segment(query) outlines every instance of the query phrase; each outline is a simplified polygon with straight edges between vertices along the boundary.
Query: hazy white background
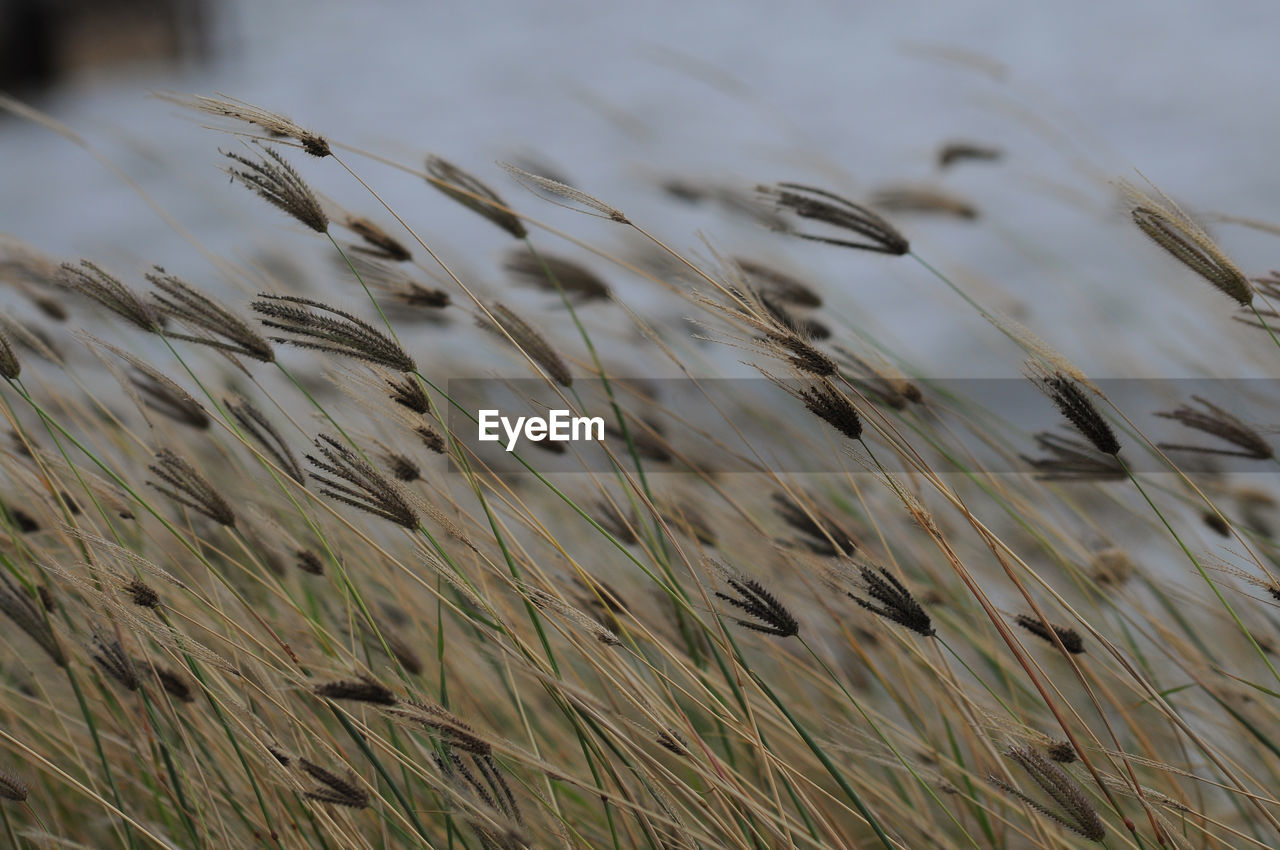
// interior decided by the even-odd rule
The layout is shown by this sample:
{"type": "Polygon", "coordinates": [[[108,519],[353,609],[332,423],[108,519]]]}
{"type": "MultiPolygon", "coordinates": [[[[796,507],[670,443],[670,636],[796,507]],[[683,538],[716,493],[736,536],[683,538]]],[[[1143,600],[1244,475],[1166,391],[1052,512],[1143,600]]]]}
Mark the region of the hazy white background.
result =
{"type": "MultiPolygon", "coordinates": [[[[619,229],[550,207],[512,184],[493,161],[534,155],[684,250],[705,253],[698,232],[720,247],[806,268],[831,296],[832,310],[882,333],[936,376],[1016,372],[1017,351],[908,260],[877,257],[801,243],[668,200],[655,186],[657,176],[690,175],[742,183],[787,179],[817,182],[855,197],[890,181],[932,180],[974,201],[984,213],[979,222],[901,219],[918,250],[997,306],[1009,309],[1091,371],[1178,369],[1180,335],[1243,331],[1228,320],[1232,304],[1157,254],[1118,213],[1106,180],[1141,172],[1190,208],[1280,220],[1276,33],[1280,31],[1280,5],[1268,2],[878,2],[874,3],[650,2],[342,2],[338,0],[233,0],[222,4],[213,65],[187,71],[139,68],[75,81],[38,104],[88,138],[214,250],[254,258],[281,244],[323,256],[323,245],[219,175],[216,148],[236,144],[169,104],[146,97],[150,90],[228,94],[280,111],[327,135],[419,166],[426,152],[439,153],[489,180],[515,204],[612,249],[625,250],[619,229]],[[1000,165],[973,164],[939,175],[932,160],[938,143],[953,137],[989,142],[1008,152],[1000,165]]],[[[199,282],[210,268],[131,192],[85,153],[39,128],[6,120],[0,123],[0,229],[63,258],[92,257],[125,274],[157,262],[199,282]]],[[[360,167],[388,199],[487,293],[503,290],[497,262],[508,241],[416,180],[364,164],[360,167]]],[[[1221,227],[1222,240],[1251,274],[1280,265],[1280,239],[1221,227]]],[[[306,162],[305,174],[323,191],[365,214],[378,210],[332,163],[306,162]]],[[[618,281],[639,304],[650,296],[639,282],[618,281]]]]}

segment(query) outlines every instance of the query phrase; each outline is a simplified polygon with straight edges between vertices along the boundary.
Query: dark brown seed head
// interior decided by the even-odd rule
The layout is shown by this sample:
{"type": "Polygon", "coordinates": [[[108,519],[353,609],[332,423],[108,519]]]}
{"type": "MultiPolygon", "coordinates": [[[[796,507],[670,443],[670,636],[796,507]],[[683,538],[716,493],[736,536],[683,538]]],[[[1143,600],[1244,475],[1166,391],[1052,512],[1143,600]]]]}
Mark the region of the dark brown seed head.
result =
{"type": "Polygon", "coordinates": [[[173,94],[162,93],[156,96],[175,104],[215,116],[245,123],[259,128],[273,138],[287,138],[296,140],[305,152],[317,158],[331,155],[330,145],[322,136],[307,130],[281,114],[275,113],[232,98],[197,96],[185,97],[173,94]]]}
{"type": "Polygon", "coordinates": [[[384,461],[394,477],[400,481],[408,483],[419,480],[421,476],[421,469],[414,460],[407,455],[396,452],[387,452],[382,455],[384,461]]]}
{"type": "Polygon", "coordinates": [[[362,675],[357,679],[328,682],[316,686],[312,689],[316,695],[334,700],[348,700],[386,706],[394,705],[399,701],[390,689],[368,676],[362,675]]]}
{"type": "Polygon", "coordinates": [[[306,759],[298,759],[299,767],[310,777],[318,783],[318,787],[304,792],[304,796],[317,801],[357,809],[368,807],[369,802],[368,792],[356,784],[355,776],[350,774],[346,777],[337,775],[306,759]]]}
{"type": "Polygon", "coordinates": [[[391,713],[417,723],[437,734],[446,743],[458,750],[480,756],[488,755],[492,750],[491,745],[479,736],[469,724],[440,705],[414,700],[407,700],[391,713]]]}
{"type": "Polygon", "coordinates": [[[764,347],[778,355],[801,373],[821,378],[837,374],[838,368],[834,361],[811,344],[799,334],[788,329],[782,331],[766,333],[764,347]]]}
{"type": "Polygon", "coordinates": [[[803,545],[816,554],[827,556],[853,555],[859,548],[857,541],[851,534],[829,518],[814,512],[821,520],[815,519],[813,515],[787,494],[778,492],[771,496],[775,504],[775,512],[792,528],[804,535],[803,545]]]}
{"type": "Polygon", "coordinates": [[[803,402],[808,410],[850,439],[855,440],[861,439],[862,425],[860,416],[848,397],[829,381],[814,382],[806,388],[797,391],[798,396],[803,402]]]}
{"type": "Polygon", "coordinates": [[[11,380],[17,379],[21,372],[21,364],[5,334],[0,333],[0,375],[6,379],[11,380]]]}
{"type": "Polygon", "coordinates": [[[155,462],[147,468],[161,481],[147,483],[152,487],[180,505],[195,510],[223,526],[234,527],[236,520],[235,514],[230,505],[214,487],[188,462],[167,449],[161,449],[155,456],[155,462]]]}
{"type": "Polygon", "coordinates": [[[487,219],[517,239],[523,239],[527,234],[527,230],[522,222],[494,191],[474,177],[451,163],[437,156],[431,156],[427,158],[426,169],[431,178],[431,185],[452,199],[487,219]]]}
{"type": "Polygon", "coordinates": [[[301,571],[313,575],[324,575],[324,565],[319,555],[312,551],[307,549],[300,549],[295,552],[295,566],[301,571]]]}
{"type": "Polygon", "coordinates": [[[1004,754],[1022,767],[1047,798],[1047,802],[1039,802],[1001,779],[992,777],[993,784],[1018,798],[1045,816],[1091,841],[1100,842],[1106,838],[1106,830],[1091,802],[1072,777],[1063,768],[1032,748],[1015,746],[1008,749],[1004,754]]]}
{"type": "Polygon", "coordinates": [[[278,152],[270,148],[262,148],[266,158],[254,160],[233,152],[222,152],[227,158],[243,167],[232,166],[223,170],[231,177],[233,182],[237,180],[254,191],[262,198],[313,231],[323,234],[328,232],[329,221],[318,199],[296,171],[278,152]]]}
{"type": "Polygon", "coordinates": [[[106,640],[95,634],[92,639],[92,648],[91,657],[105,673],[129,691],[136,691],[142,686],[133,663],[118,640],[106,640]]]}
{"type": "Polygon", "coordinates": [[[1138,206],[1131,211],[1132,219],[1142,232],[1184,265],[1220,291],[1246,307],[1253,303],[1254,291],[1248,279],[1196,223],[1173,207],[1138,206]]]}
{"type": "Polygon", "coordinates": [[[211,422],[203,407],[179,385],[162,374],[138,361],[131,361],[132,368],[126,376],[134,397],[144,406],[178,423],[197,430],[206,430],[211,422]]]}
{"type": "Polygon", "coordinates": [[[424,415],[430,413],[430,401],[420,382],[411,376],[403,376],[399,378],[385,380],[391,391],[389,398],[398,404],[417,414],[424,415]]]}
{"type": "Polygon", "coordinates": [[[1086,391],[1076,382],[1062,372],[1048,372],[1033,369],[1028,375],[1052,401],[1067,421],[1101,453],[1116,456],[1120,450],[1120,445],[1109,424],[1101,414],[1086,391]]]}
{"type": "Polygon", "coordinates": [[[735,256],[733,261],[746,283],[758,292],[767,294],[784,303],[800,307],[819,307],[822,303],[822,297],[808,285],[793,276],[757,261],[735,256]]]}
{"type": "Polygon", "coordinates": [[[440,454],[444,454],[447,448],[445,439],[435,429],[430,426],[422,423],[413,430],[418,435],[423,445],[431,451],[440,454]]]}
{"type": "Polygon", "coordinates": [[[872,205],[880,209],[893,213],[937,214],[970,220],[978,218],[978,209],[968,201],[933,187],[900,185],[882,188],[874,193],[871,200],[872,205]]]}
{"type": "Polygon", "coordinates": [[[572,385],[573,378],[566,363],[542,335],[510,309],[500,303],[493,303],[489,309],[493,319],[493,324],[483,319],[479,321],[479,326],[484,329],[510,339],[535,363],[543,369],[551,379],[561,386],[566,388],[572,385]]]}
{"type": "Polygon", "coordinates": [[[937,635],[928,614],[903,583],[884,567],[874,567],[864,564],[857,564],[859,579],[867,598],[860,597],[851,592],[846,594],[859,606],[881,617],[926,637],[937,635]]]}
{"type": "Polygon", "coordinates": [[[82,260],[78,266],[65,262],[60,268],[58,283],[92,300],[136,327],[147,332],[155,332],[162,329],[162,318],[155,308],[148,304],[139,296],[113,276],[87,260],[82,260]]]}
{"type": "Polygon", "coordinates": [[[420,521],[417,512],[403,492],[385,478],[368,463],[329,435],[320,435],[314,442],[321,456],[307,455],[307,460],[324,474],[313,473],[313,478],[323,486],[321,492],[329,497],[395,523],[409,529],[416,529],[420,521]]]}
{"type": "Polygon", "coordinates": [[[0,770],[0,799],[21,802],[25,801],[29,795],[29,786],[17,776],[8,770],[0,770]]]}
{"type": "Polygon", "coordinates": [[[1229,538],[1231,535],[1231,527],[1228,521],[1221,515],[1215,511],[1205,510],[1202,514],[1202,518],[1206,526],[1223,538],[1229,538]]]}
{"type": "Polygon", "coordinates": [[[187,325],[196,331],[196,335],[166,334],[169,338],[180,339],[264,362],[272,362],[274,358],[273,346],[242,318],[180,279],[165,272],[163,268],[157,266],[145,277],[157,290],[151,297],[160,312],[187,325]]]}
{"type": "Polygon", "coordinates": [[[504,264],[505,269],[517,280],[552,292],[564,291],[565,295],[582,301],[607,300],[611,296],[610,288],[591,270],[575,261],[552,255],[536,254],[526,249],[520,249],[509,254],[504,264]]]}
{"type": "Polygon", "coordinates": [[[0,613],[4,614],[22,631],[38,644],[59,667],[66,667],[67,659],[44,613],[53,609],[46,607],[43,611],[29,593],[17,583],[13,581],[5,570],[0,570],[0,613]]]}
{"type": "Polygon", "coordinates": [[[382,365],[399,372],[411,372],[417,369],[413,359],[393,340],[367,322],[347,312],[307,298],[265,294],[251,305],[253,310],[263,316],[262,325],[291,334],[286,337],[271,337],[274,341],[286,343],[301,347],[355,358],[382,365]]]}
{"type": "Polygon", "coordinates": [[[152,587],[137,579],[133,579],[123,586],[124,593],[128,594],[133,604],[143,608],[154,609],[159,607],[160,601],[158,594],[152,587]]]}
{"type": "Polygon", "coordinates": [[[1017,616],[1015,621],[1023,628],[1048,642],[1056,644],[1059,640],[1063,646],[1070,654],[1083,654],[1085,651],[1082,638],[1074,629],[1045,623],[1035,616],[1022,614],[1017,616]]]}
{"type": "Polygon", "coordinates": [[[1258,460],[1268,460],[1274,457],[1274,450],[1258,431],[1224,409],[1199,396],[1193,396],[1192,400],[1200,405],[1202,409],[1184,405],[1170,412],[1156,412],[1156,416],[1176,421],[1185,426],[1221,439],[1238,449],[1229,449],[1160,443],[1161,449],[1241,457],[1258,460]]]}
{"type": "Polygon", "coordinates": [[[245,398],[223,400],[224,404],[235,420],[242,431],[252,438],[267,455],[273,459],[277,466],[299,484],[306,483],[306,474],[287,443],[274,425],[261,410],[245,398]]]}
{"type": "Polygon", "coordinates": [[[1003,156],[1001,149],[977,143],[961,141],[946,142],[939,148],[937,156],[938,166],[944,169],[961,162],[968,161],[997,161],[1003,156]]]}
{"type": "Polygon", "coordinates": [[[371,220],[358,217],[349,217],[344,221],[345,226],[363,239],[366,245],[354,248],[375,257],[395,262],[407,262],[412,260],[412,254],[406,247],[371,220]]]}
{"type": "Polygon", "coordinates": [[[758,581],[734,574],[722,565],[712,562],[730,588],[736,592],[736,596],[717,591],[713,594],[748,615],[751,619],[734,618],[744,628],[780,637],[790,637],[799,633],[799,623],[784,605],[758,581]]]}
{"type": "Polygon", "coordinates": [[[1055,762],[1063,764],[1074,763],[1077,759],[1077,753],[1074,746],[1068,741],[1055,741],[1047,747],[1046,752],[1047,756],[1055,762]]]}
{"type": "Polygon", "coordinates": [[[900,232],[874,211],[825,190],[793,183],[780,183],[773,186],[759,186],[758,191],[771,200],[780,211],[790,212],[804,219],[815,221],[856,234],[858,240],[801,233],[794,233],[799,237],[817,242],[894,255],[904,255],[910,251],[909,243],[900,232]]]}
{"type": "Polygon", "coordinates": [[[1037,477],[1044,480],[1119,480],[1126,477],[1125,469],[1116,456],[1100,454],[1090,444],[1080,440],[1074,440],[1049,432],[1043,432],[1035,436],[1036,443],[1050,454],[1046,457],[1034,458],[1020,454],[1021,459],[1037,470],[1037,477]]]}

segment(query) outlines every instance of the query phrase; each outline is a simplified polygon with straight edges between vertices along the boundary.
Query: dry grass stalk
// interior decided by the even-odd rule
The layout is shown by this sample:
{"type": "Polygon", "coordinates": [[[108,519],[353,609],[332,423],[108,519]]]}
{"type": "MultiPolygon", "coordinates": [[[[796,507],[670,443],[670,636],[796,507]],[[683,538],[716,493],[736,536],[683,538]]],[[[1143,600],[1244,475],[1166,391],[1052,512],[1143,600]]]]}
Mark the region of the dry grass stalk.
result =
{"type": "Polygon", "coordinates": [[[526,188],[549,199],[560,198],[569,203],[561,205],[624,224],[630,224],[629,220],[623,212],[580,190],[559,181],[537,175],[521,169],[509,163],[497,163],[526,188]]]}

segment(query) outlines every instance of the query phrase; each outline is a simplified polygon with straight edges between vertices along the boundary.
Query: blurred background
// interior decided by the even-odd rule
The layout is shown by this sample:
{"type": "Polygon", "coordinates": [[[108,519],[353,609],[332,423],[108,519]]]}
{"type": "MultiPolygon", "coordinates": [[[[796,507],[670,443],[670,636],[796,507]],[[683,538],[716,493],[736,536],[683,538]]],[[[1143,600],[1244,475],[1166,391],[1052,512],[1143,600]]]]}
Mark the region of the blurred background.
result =
{"type": "MultiPolygon", "coordinates": [[[[1273,153],[1280,129],[1274,44],[1280,8],[1269,2],[1002,3],[993,1],[872,3],[478,2],[450,4],[329,0],[0,0],[0,86],[83,136],[91,152],[34,123],[0,113],[0,230],[61,259],[92,258],[128,277],[158,263],[198,283],[221,287],[205,258],[149,205],[143,193],[210,250],[237,260],[276,263],[302,289],[333,270],[322,244],[224,178],[217,149],[241,144],[150,92],[223,93],[284,114],[332,139],[420,168],[427,152],[444,156],[489,182],[515,206],[625,257],[638,250],[623,229],[551,206],[515,185],[494,163],[505,159],[560,176],[608,201],[689,256],[750,253],[816,280],[836,309],[940,377],[1017,373],[1017,352],[915,264],[804,243],[770,232],[731,203],[758,182],[806,180],[862,200],[903,185],[941,190],[969,203],[971,215],[894,213],[916,248],[990,304],[1014,314],[1093,373],[1180,368],[1179,337],[1219,318],[1230,328],[1231,304],[1146,244],[1120,213],[1111,179],[1146,177],[1196,213],[1280,220],[1280,175],[1273,153]],[[999,160],[939,167],[938,150],[958,140],[999,150],[999,160]],[[94,155],[123,170],[133,188],[94,155]]],[[[411,177],[354,156],[348,158],[388,201],[485,294],[501,294],[502,234],[411,177]]],[[[373,200],[329,161],[298,162],[316,189],[349,209],[390,224],[373,200]]],[[[1223,225],[1214,232],[1251,275],[1280,265],[1275,236],[1223,225]]],[[[614,284],[636,305],[661,295],[622,276],[614,284]]],[[[672,317],[689,308],[658,299],[672,317]]]]}

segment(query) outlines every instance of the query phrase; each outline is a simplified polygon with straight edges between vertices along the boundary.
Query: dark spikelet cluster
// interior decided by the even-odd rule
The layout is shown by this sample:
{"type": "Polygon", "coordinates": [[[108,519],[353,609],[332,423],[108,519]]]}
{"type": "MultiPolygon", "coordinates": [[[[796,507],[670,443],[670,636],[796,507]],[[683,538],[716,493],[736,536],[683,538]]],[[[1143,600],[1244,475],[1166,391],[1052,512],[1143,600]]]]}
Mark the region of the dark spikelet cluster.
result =
{"type": "Polygon", "coordinates": [[[900,232],[874,211],[825,190],[794,183],[779,183],[772,186],[759,186],[758,191],[773,202],[780,211],[793,213],[801,218],[818,222],[856,234],[860,239],[850,239],[795,232],[798,237],[828,244],[893,255],[904,255],[910,251],[909,242],[900,232]]]}
{"type": "Polygon", "coordinates": [[[975,162],[991,162],[999,160],[1003,154],[1000,149],[992,146],[966,141],[952,141],[943,144],[938,150],[937,161],[939,168],[945,169],[962,162],[970,161],[975,162]]]}
{"type": "Polygon", "coordinates": [[[1015,620],[1018,625],[1035,635],[1050,643],[1060,641],[1063,647],[1071,654],[1083,654],[1085,650],[1081,635],[1073,629],[1046,623],[1034,616],[1022,614],[1017,616],[1015,620]]]}
{"type": "Polygon", "coordinates": [[[240,167],[231,166],[223,170],[231,176],[233,182],[237,180],[268,202],[310,229],[322,234],[328,233],[329,221],[318,199],[296,171],[277,151],[264,147],[263,152],[266,158],[255,160],[233,152],[221,152],[240,167]]]}
{"type": "Polygon", "coordinates": [[[412,260],[412,254],[404,245],[389,234],[380,226],[368,219],[357,217],[348,217],[344,222],[345,226],[361,238],[365,244],[361,246],[355,246],[353,249],[374,257],[394,262],[408,262],[412,260]]]}
{"type": "Polygon", "coordinates": [[[152,665],[155,675],[166,692],[173,698],[183,703],[192,703],[195,699],[192,683],[188,677],[172,669],[158,665],[152,665]]]}
{"type": "Polygon", "coordinates": [[[506,204],[493,190],[471,175],[449,162],[437,156],[429,156],[426,163],[426,169],[431,178],[430,184],[452,199],[487,219],[517,239],[523,239],[527,234],[527,230],[519,218],[507,208],[506,204]]]}
{"type": "Polygon", "coordinates": [[[296,140],[305,152],[316,157],[325,157],[331,155],[330,145],[323,137],[302,127],[283,115],[263,109],[233,98],[198,96],[185,97],[161,92],[158,97],[181,106],[215,116],[256,126],[273,138],[288,138],[296,140]]]}
{"type": "Polygon", "coordinates": [[[236,522],[235,513],[223,496],[188,462],[167,449],[161,449],[155,456],[155,462],[147,468],[161,481],[148,481],[149,485],[178,504],[193,510],[226,527],[234,527],[236,522]]]}
{"type": "Polygon", "coordinates": [[[0,799],[16,802],[22,802],[28,799],[30,789],[26,782],[8,770],[0,769],[0,799]]]}
{"type": "Polygon", "coordinates": [[[799,633],[799,623],[784,605],[758,581],[726,573],[724,577],[726,582],[739,596],[734,596],[718,591],[714,595],[755,619],[736,619],[737,623],[747,629],[781,637],[790,637],[799,633]]]}
{"type": "Polygon", "coordinates": [[[1186,451],[1240,457],[1258,460],[1267,460],[1274,457],[1274,450],[1258,431],[1224,409],[1199,396],[1192,396],[1193,401],[1202,406],[1202,411],[1186,405],[1169,412],[1156,412],[1156,416],[1176,421],[1185,426],[1221,439],[1238,448],[1230,449],[1161,443],[1160,448],[1167,450],[1186,451]]]}
{"type": "Polygon", "coordinates": [[[169,338],[183,340],[264,362],[273,362],[274,352],[269,342],[239,316],[180,279],[166,272],[162,267],[157,266],[145,277],[155,288],[152,298],[160,312],[181,322],[197,331],[196,335],[165,333],[169,338]]]}
{"type": "Polygon", "coordinates": [[[1075,747],[1068,741],[1053,741],[1046,749],[1046,755],[1055,762],[1062,764],[1066,764],[1073,763],[1078,757],[1075,747]]]}
{"type": "Polygon", "coordinates": [[[524,353],[540,367],[559,385],[566,388],[572,385],[573,378],[566,363],[542,335],[510,309],[501,303],[495,303],[490,306],[489,311],[496,325],[483,320],[478,325],[485,329],[511,339],[524,353]]]}
{"type": "Polygon", "coordinates": [[[1037,470],[1037,477],[1043,480],[1120,480],[1126,477],[1125,469],[1116,456],[1098,453],[1089,443],[1048,432],[1043,432],[1034,436],[1038,446],[1048,452],[1047,456],[1035,458],[1020,454],[1021,459],[1037,470]]]}
{"type": "Polygon", "coordinates": [[[419,480],[421,476],[421,470],[417,463],[407,455],[402,453],[389,451],[382,454],[382,459],[392,474],[397,480],[407,483],[419,480]]]}
{"type": "Polygon", "coordinates": [[[391,391],[388,397],[397,404],[402,406],[415,413],[422,415],[428,414],[431,408],[429,399],[421,383],[410,376],[403,376],[397,379],[386,379],[386,383],[391,391]]]}
{"type": "Polygon", "coordinates": [[[305,797],[321,802],[357,809],[366,808],[369,803],[369,795],[364,789],[357,785],[354,775],[350,774],[344,778],[306,759],[298,759],[299,766],[307,775],[318,783],[317,787],[303,792],[305,797]]]}
{"type": "Polygon", "coordinates": [[[800,307],[816,308],[822,305],[822,297],[808,285],[793,276],[754,260],[735,256],[733,263],[744,278],[746,283],[758,292],[770,296],[781,302],[800,307]]]}
{"type": "Polygon", "coordinates": [[[155,589],[138,579],[132,579],[121,588],[129,597],[131,602],[136,606],[149,609],[157,609],[160,605],[160,598],[155,589]]]}
{"type": "Polygon", "coordinates": [[[295,553],[295,564],[296,568],[305,573],[318,576],[324,574],[324,566],[320,556],[313,551],[308,549],[298,549],[295,553]]]}
{"type": "Polygon", "coordinates": [[[811,384],[806,388],[797,390],[797,395],[809,411],[830,425],[842,434],[852,440],[860,439],[862,431],[862,421],[857,411],[846,395],[828,380],[811,384]]]}
{"type": "Polygon", "coordinates": [[[253,310],[264,317],[261,321],[264,326],[291,334],[287,337],[271,337],[274,341],[359,359],[384,366],[399,372],[411,372],[417,369],[413,359],[395,342],[370,324],[347,312],[307,298],[263,293],[251,306],[253,310]]]}
{"type": "Polygon", "coordinates": [[[783,331],[766,331],[764,346],[778,355],[793,367],[802,373],[821,378],[828,377],[837,373],[838,369],[837,364],[798,333],[779,323],[783,331]]]}
{"type": "Polygon", "coordinates": [[[1102,842],[1106,836],[1106,830],[1094,807],[1078,784],[1063,768],[1032,748],[1023,746],[1012,746],[1004,754],[1020,766],[1048,798],[1046,802],[1039,802],[1001,779],[992,776],[991,782],[1004,791],[1016,797],[1049,819],[1091,841],[1102,842]]]}
{"type": "Polygon", "coordinates": [[[347,700],[385,706],[394,705],[399,701],[390,689],[368,676],[362,675],[356,679],[342,680],[320,684],[312,688],[315,694],[322,697],[338,700],[347,700]]]}
{"type": "Polygon", "coordinates": [[[516,280],[553,292],[563,291],[566,295],[582,301],[607,300],[611,295],[610,288],[591,270],[577,262],[553,255],[540,255],[528,250],[517,250],[508,255],[503,266],[516,280]]]}
{"type": "Polygon", "coordinates": [[[21,372],[21,364],[5,334],[0,333],[0,376],[11,381],[17,379],[21,372]]]}
{"type": "Polygon", "coordinates": [[[1067,421],[1101,453],[1114,456],[1120,452],[1120,445],[1110,425],[1101,414],[1085,390],[1075,381],[1061,372],[1043,372],[1033,371],[1028,375],[1052,401],[1067,421]]]}
{"type": "Polygon", "coordinates": [[[106,640],[95,634],[92,639],[91,659],[108,675],[128,691],[137,691],[142,685],[133,662],[123,648],[118,640],[106,640]]]}
{"type": "Polygon", "coordinates": [[[855,538],[846,530],[826,517],[819,521],[794,499],[785,493],[777,492],[772,497],[775,504],[775,511],[784,522],[803,536],[802,545],[816,554],[830,557],[853,554],[860,548],[855,538]]]}
{"type": "Polygon", "coordinates": [[[509,786],[491,755],[480,756],[472,754],[469,759],[475,771],[455,752],[451,752],[445,757],[433,755],[433,761],[456,793],[467,796],[488,810],[489,817],[482,819],[472,816],[463,817],[481,839],[482,845],[491,850],[515,850],[528,845],[516,830],[523,825],[523,817],[509,786]],[[509,822],[505,827],[498,827],[493,822],[496,815],[509,822]]]}
{"type": "Polygon", "coordinates": [[[66,262],[60,267],[58,283],[92,300],[139,329],[150,333],[162,329],[162,320],[160,314],[136,293],[113,276],[87,260],[82,260],[78,266],[66,262]]]}
{"type": "Polygon", "coordinates": [[[857,564],[858,576],[867,598],[860,597],[851,592],[846,594],[859,606],[881,617],[926,637],[931,637],[936,634],[929,615],[906,587],[884,567],[874,567],[864,564],[857,564]]]}
{"type": "Polygon", "coordinates": [[[246,399],[224,399],[224,405],[235,420],[239,428],[255,442],[276,464],[283,471],[299,484],[305,483],[306,473],[287,444],[274,425],[256,406],[246,399]]]}
{"type": "Polygon", "coordinates": [[[440,705],[416,700],[408,700],[390,713],[418,724],[431,731],[452,748],[479,756],[488,756],[492,750],[491,744],[480,737],[470,725],[440,705]]]}
{"type": "Polygon", "coordinates": [[[424,446],[431,451],[438,454],[444,454],[446,450],[446,443],[444,437],[432,427],[426,424],[420,424],[414,429],[414,433],[417,434],[424,446]]]}
{"type": "Polygon", "coordinates": [[[1254,291],[1248,279],[1207,236],[1199,226],[1183,215],[1171,214],[1171,210],[1137,207],[1131,213],[1133,221],[1144,234],[1189,269],[1207,281],[1217,289],[1244,306],[1252,304],[1254,291]]]}
{"type": "Polygon", "coordinates": [[[323,486],[321,492],[334,499],[390,521],[409,529],[416,529],[420,519],[406,496],[368,463],[329,435],[320,435],[314,442],[321,456],[307,455],[305,459],[326,475],[313,472],[313,477],[323,486]]]}
{"type": "Polygon", "coordinates": [[[758,302],[773,320],[790,332],[806,340],[817,341],[829,339],[832,335],[831,329],[823,323],[815,319],[798,316],[778,298],[769,292],[760,291],[755,293],[758,302]]]}
{"type": "Polygon", "coordinates": [[[52,610],[46,607],[44,612],[34,598],[12,580],[4,570],[0,570],[0,610],[22,631],[38,644],[57,666],[66,667],[67,659],[45,616],[45,611],[52,610]]]}
{"type": "Polygon", "coordinates": [[[870,201],[873,206],[891,213],[937,214],[969,220],[976,219],[979,215],[979,211],[971,202],[935,187],[923,185],[894,185],[880,188],[871,197],[870,201]]]}
{"type": "Polygon", "coordinates": [[[176,383],[160,373],[138,362],[132,362],[133,368],[128,375],[128,381],[138,400],[148,408],[180,424],[199,430],[206,430],[211,423],[203,407],[189,394],[176,383]]]}
{"type": "Polygon", "coordinates": [[[596,508],[592,513],[593,518],[607,531],[623,544],[632,545],[638,542],[636,531],[639,521],[633,511],[630,518],[620,510],[613,502],[599,499],[596,503],[596,508]]]}

